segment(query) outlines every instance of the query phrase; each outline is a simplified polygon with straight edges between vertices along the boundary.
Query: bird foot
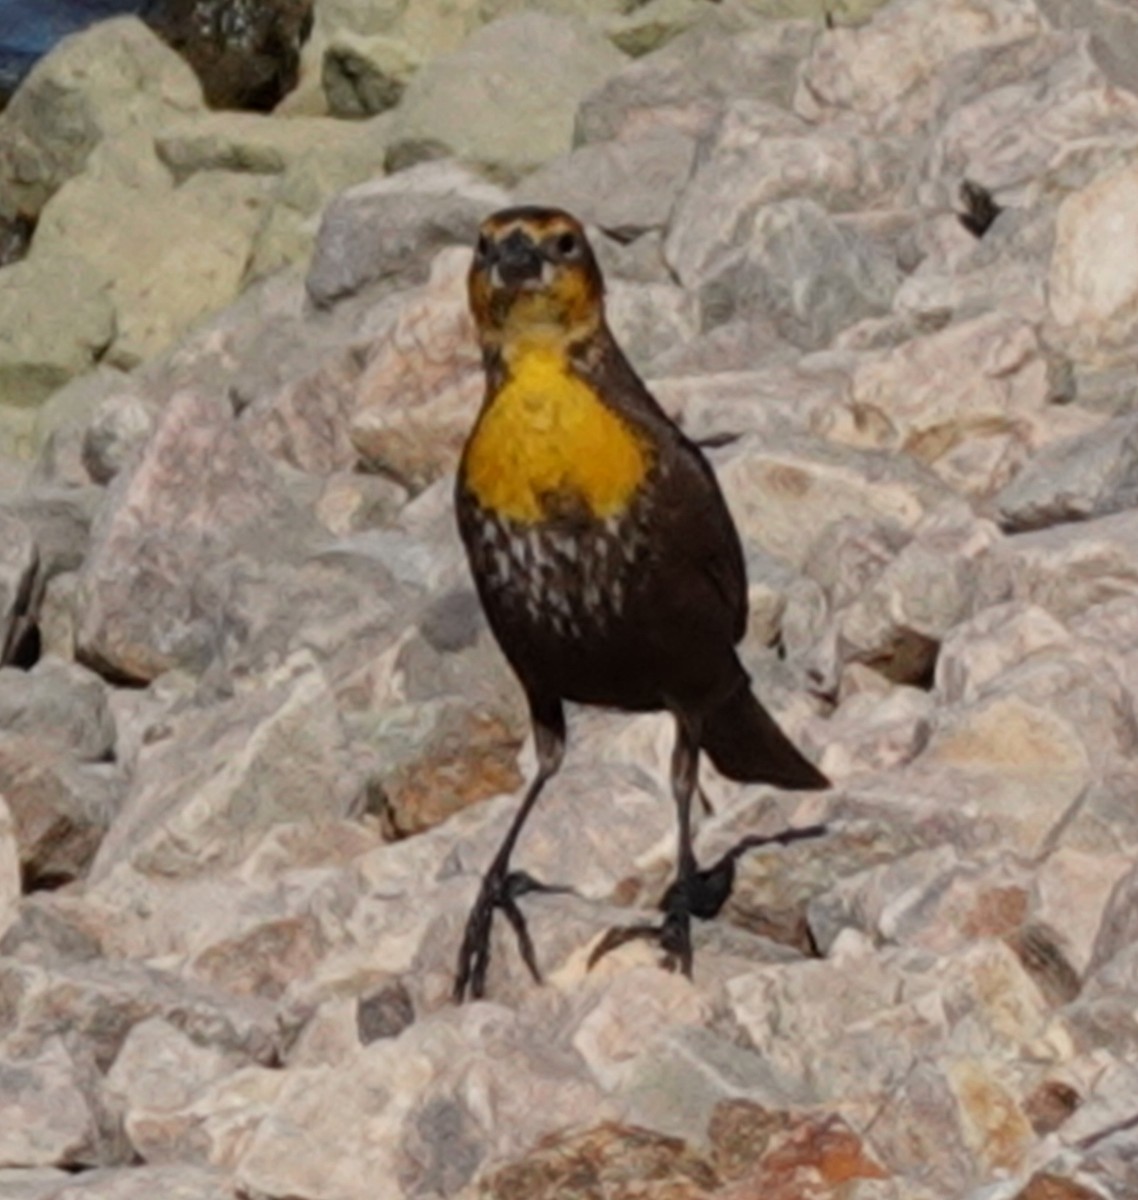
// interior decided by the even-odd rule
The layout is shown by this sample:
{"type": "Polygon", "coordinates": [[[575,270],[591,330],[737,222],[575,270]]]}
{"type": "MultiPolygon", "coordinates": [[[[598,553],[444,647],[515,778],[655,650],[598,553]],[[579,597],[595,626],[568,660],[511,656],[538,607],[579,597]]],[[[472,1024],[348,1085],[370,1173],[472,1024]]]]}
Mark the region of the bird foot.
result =
{"type": "Polygon", "coordinates": [[[675,908],[669,911],[660,925],[644,924],[609,929],[591,952],[587,964],[587,969],[591,970],[599,960],[613,950],[634,940],[649,940],[657,942],[664,953],[660,965],[671,972],[679,968],[688,979],[692,978],[692,962],[693,958],[690,925],[690,913],[685,909],[675,908]]]}
{"type": "Polygon", "coordinates": [[[478,896],[469,914],[459,955],[453,994],[456,1003],[462,1003],[465,998],[479,999],[484,995],[486,975],[490,958],[490,938],[495,908],[501,910],[514,931],[522,957],[535,982],[541,983],[542,979],[525,919],[516,902],[518,897],[535,892],[560,893],[571,891],[568,887],[542,883],[524,871],[496,871],[492,868],[483,879],[478,896]]]}

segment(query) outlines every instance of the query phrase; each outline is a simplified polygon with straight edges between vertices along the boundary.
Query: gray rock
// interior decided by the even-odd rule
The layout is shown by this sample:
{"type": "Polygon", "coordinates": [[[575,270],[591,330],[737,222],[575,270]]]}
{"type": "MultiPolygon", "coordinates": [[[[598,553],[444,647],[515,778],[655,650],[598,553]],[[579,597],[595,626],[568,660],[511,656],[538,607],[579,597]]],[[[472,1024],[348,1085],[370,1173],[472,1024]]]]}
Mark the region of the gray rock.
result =
{"type": "Polygon", "coordinates": [[[329,205],[323,216],[306,282],[308,294],[317,305],[326,307],[379,281],[392,285],[425,282],[430,261],[444,245],[473,245],[479,223],[491,210],[509,203],[506,194],[453,163],[426,164],[385,179],[351,188],[329,205]]]}
{"type": "Polygon", "coordinates": [[[33,735],[0,731],[0,789],[7,799],[15,827],[22,873],[28,886],[56,886],[84,875],[122,799],[123,783],[113,767],[79,763],[57,745],[33,735]]]}
{"type": "Polygon", "coordinates": [[[116,492],[99,517],[92,549],[80,573],[79,652],[85,660],[128,679],[147,680],[175,665],[200,670],[218,653],[221,631],[194,595],[206,565],[230,559],[242,546],[252,556],[293,555],[304,536],[305,520],[266,459],[254,450],[222,403],[183,392],[166,407],[141,459],[116,485],[116,492]]]}
{"type": "Polygon", "coordinates": [[[796,67],[808,52],[817,27],[810,21],[761,21],[741,5],[705,11],[693,26],[659,50],[627,65],[582,102],[576,118],[576,138],[581,143],[603,142],[662,127],[696,135],[710,128],[725,105],[740,95],[787,108],[793,93],[796,67]]]}
{"type": "Polygon", "coordinates": [[[107,702],[107,685],[97,676],[76,664],[45,656],[29,672],[6,667],[0,670],[0,728],[35,736],[40,742],[67,750],[80,760],[95,761],[108,757],[115,740],[114,724],[107,702]]]}
{"type": "Polygon", "coordinates": [[[1044,447],[994,499],[1002,526],[1013,533],[1061,523],[1108,515],[1138,506],[1138,417],[1121,417],[1086,435],[1061,440],[1044,447]]]}
{"type": "Polygon", "coordinates": [[[140,759],[128,794],[91,870],[96,883],[121,864],[130,864],[141,873],[164,877],[181,877],[238,863],[269,827],[283,820],[320,822],[344,816],[358,800],[362,782],[349,757],[334,701],[324,678],[311,660],[286,663],[277,679],[265,680],[259,689],[223,704],[171,717],[166,738],[155,739],[140,759]],[[222,744],[229,747],[222,772],[204,750],[222,744]]]}
{"type": "Polygon", "coordinates": [[[45,1043],[36,1055],[20,1058],[0,1053],[0,1162],[9,1167],[61,1166],[73,1169],[123,1161],[125,1156],[109,1135],[108,1122],[100,1119],[95,1072],[72,1057],[58,1036],[45,1043]]]}
{"type": "Polygon", "coordinates": [[[1090,36],[1090,48],[1096,60],[1113,82],[1133,92],[1138,92],[1138,71],[1134,68],[1138,51],[1138,18],[1131,8],[1119,0],[1095,0],[1076,6],[1064,5],[1061,0],[1038,0],[1040,9],[1050,22],[1060,28],[1086,31],[1090,36]]]}
{"type": "Polygon", "coordinates": [[[84,445],[89,423],[103,400],[124,385],[125,377],[121,371],[101,365],[76,378],[55,391],[38,409],[35,428],[36,461],[31,477],[32,486],[67,488],[83,486],[93,482],[84,460],[84,445]]]}
{"type": "Polygon", "coordinates": [[[803,349],[816,349],[828,344],[839,330],[858,320],[887,312],[900,278],[894,259],[848,226],[841,225],[812,200],[788,200],[759,207],[738,251],[707,272],[699,292],[704,329],[738,318],[769,320],[781,337],[803,349]]]}
{"type": "Polygon", "coordinates": [[[630,240],[650,230],[664,228],[676,197],[694,162],[695,139],[680,131],[663,128],[639,137],[587,144],[537,170],[518,185],[514,192],[518,203],[551,205],[566,209],[583,221],[630,240]]]}
{"type": "Polygon", "coordinates": [[[625,58],[604,38],[579,22],[535,12],[523,12],[500,18],[478,31],[455,53],[435,60],[417,73],[408,86],[396,114],[388,156],[392,169],[451,154],[480,164],[498,178],[515,178],[570,149],[576,104],[622,66],[625,58]]]}
{"type": "Polygon", "coordinates": [[[50,967],[6,959],[0,962],[0,983],[8,1000],[0,1021],[0,1039],[13,1056],[31,1056],[63,1039],[82,1044],[84,1057],[104,1073],[110,1068],[134,1024],[159,1016],[202,1047],[216,1047],[248,1061],[268,1062],[279,1049],[274,1007],[268,1000],[234,995],[140,963],[104,959],[55,965],[50,967]]]}
{"type": "Polygon", "coordinates": [[[829,129],[819,134],[784,110],[750,100],[734,100],[701,145],[695,170],[679,196],[669,226],[665,248],[666,258],[684,286],[699,286],[730,257],[747,244],[762,207],[778,201],[811,202],[835,213],[884,203],[898,196],[907,168],[907,146],[895,139],[871,139],[829,129]]]}

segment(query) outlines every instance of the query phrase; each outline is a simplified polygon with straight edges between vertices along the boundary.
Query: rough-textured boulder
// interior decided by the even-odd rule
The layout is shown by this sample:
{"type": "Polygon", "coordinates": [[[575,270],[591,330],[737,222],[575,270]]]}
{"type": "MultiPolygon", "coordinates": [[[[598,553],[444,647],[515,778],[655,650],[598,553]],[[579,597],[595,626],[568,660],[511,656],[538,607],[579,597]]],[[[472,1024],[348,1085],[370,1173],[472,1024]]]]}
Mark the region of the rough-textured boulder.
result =
{"type": "Polygon", "coordinates": [[[166,348],[172,339],[194,321],[236,297],[266,197],[266,183],[252,175],[220,172],[195,175],[179,188],[155,156],[150,141],[138,133],[93,150],[84,172],[59,189],[43,211],[32,255],[23,264],[33,270],[38,257],[67,252],[75,254],[107,281],[107,293],[115,312],[114,337],[107,361],[128,368],[166,348]],[[137,219],[126,225],[121,220],[122,211],[141,190],[148,198],[137,219]],[[177,240],[168,236],[171,227],[181,230],[177,240]]]}
{"type": "Polygon", "coordinates": [[[3,452],[27,454],[32,447],[36,407],[70,379],[90,369],[116,337],[115,307],[107,294],[108,276],[80,255],[65,252],[15,264],[0,273],[0,424],[3,452]]]}
{"type": "Polygon", "coordinates": [[[167,117],[197,112],[202,108],[201,88],[191,69],[136,18],[124,17],[102,23],[65,39],[32,70],[0,118],[0,216],[35,215],[62,184],[82,170],[93,148],[133,128],[153,129],[167,117]]]}
{"type": "Polygon", "coordinates": [[[580,23],[533,12],[506,16],[478,31],[452,55],[439,58],[421,70],[409,84],[397,111],[388,158],[393,167],[450,154],[482,162],[493,174],[509,179],[525,173],[570,148],[575,109],[579,101],[619,68],[624,58],[601,36],[580,23]]]}

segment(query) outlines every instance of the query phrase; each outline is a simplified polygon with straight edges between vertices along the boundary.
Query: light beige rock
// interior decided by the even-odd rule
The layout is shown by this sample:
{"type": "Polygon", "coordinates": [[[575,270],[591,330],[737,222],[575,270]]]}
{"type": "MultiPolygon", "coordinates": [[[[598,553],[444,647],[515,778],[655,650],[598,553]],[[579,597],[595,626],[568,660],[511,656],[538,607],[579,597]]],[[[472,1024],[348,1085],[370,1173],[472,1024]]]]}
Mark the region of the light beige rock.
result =
{"type": "Polygon", "coordinates": [[[1045,33],[1008,46],[1002,54],[990,56],[991,79],[970,79],[966,103],[951,100],[959,95],[959,73],[947,72],[938,84],[951,108],[933,138],[928,166],[930,192],[945,206],[955,206],[961,179],[980,181],[1009,209],[1026,208],[1088,184],[1097,175],[1126,161],[1138,141],[1138,95],[1113,85],[1095,62],[1092,49],[1085,39],[1069,34],[1045,33]]]}
{"type": "Polygon", "coordinates": [[[991,822],[1005,840],[1027,855],[1041,852],[1094,774],[1080,730],[1063,716],[1005,693],[939,719],[927,749],[918,761],[924,772],[943,773],[945,785],[951,780],[957,785],[961,809],[983,822],[991,822]]]}
{"type": "Polygon", "coordinates": [[[1028,604],[1008,603],[986,607],[951,631],[942,643],[936,665],[936,687],[948,703],[974,700],[994,678],[1039,650],[1071,647],[1071,635],[1063,625],[1042,608],[1028,604]]]}
{"type": "MultiPolygon", "coordinates": [[[[936,471],[941,460],[966,439],[1016,431],[1017,424],[1045,407],[1050,398],[1049,365],[1034,328],[1019,320],[994,313],[951,325],[939,333],[908,341],[892,351],[866,358],[855,370],[847,404],[853,430],[874,430],[871,444],[904,450],[936,471]]],[[[832,435],[844,440],[841,427],[835,424],[832,435]]],[[[866,444],[863,431],[854,444],[866,444]]]]}
{"type": "Polygon", "coordinates": [[[833,522],[848,518],[889,520],[912,529],[930,510],[949,498],[947,490],[929,473],[911,460],[868,452],[838,452],[820,440],[788,438],[778,443],[762,446],[755,438],[742,441],[728,453],[719,470],[720,482],[744,542],[750,542],[798,567],[805,561],[812,542],[833,522]]]}
{"type": "Polygon", "coordinates": [[[1096,939],[1114,888],[1130,868],[1130,860],[1123,854],[1091,854],[1062,846],[1048,857],[1035,878],[1032,916],[1055,940],[1065,959],[1079,976],[1083,976],[1092,960],[1096,939]]]}
{"type": "Polygon", "coordinates": [[[575,108],[580,100],[622,66],[625,58],[599,34],[578,21],[526,11],[503,17],[480,29],[453,54],[437,59],[417,73],[406,89],[395,118],[388,158],[391,166],[404,166],[428,158],[449,154],[481,164],[497,177],[514,178],[570,149],[575,108]]]}
{"type": "Polygon", "coordinates": [[[187,1107],[197,1095],[215,1081],[231,1073],[239,1058],[216,1047],[198,1046],[183,1033],[160,1018],[151,1018],[135,1025],[128,1034],[107,1076],[105,1093],[109,1102],[122,1114],[126,1133],[136,1151],[148,1162],[168,1161],[175,1156],[162,1152],[168,1148],[162,1142],[150,1142],[148,1135],[159,1116],[187,1107]]]}
{"type": "MultiPolygon", "coordinates": [[[[902,687],[892,691],[884,701],[867,693],[856,696],[842,705],[832,719],[819,724],[817,731],[818,744],[814,746],[820,767],[829,778],[842,780],[862,772],[887,768],[907,762],[922,749],[930,733],[930,718],[933,706],[926,693],[916,688],[902,687]]],[[[813,742],[808,731],[806,745],[811,747],[813,742]]]]}
{"type": "Polygon", "coordinates": [[[1118,254],[1116,248],[1138,232],[1135,213],[1138,208],[1138,168],[1128,165],[1104,174],[1062,202],[1057,215],[1055,247],[1049,272],[1049,291],[1051,312],[1066,350],[1081,361],[1105,366],[1122,357],[1138,331],[1138,275],[1126,257],[1118,254]]]}
{"type": "Polygon", "coordinates": [[[133,1144],[148,1162],[178,1164],[207,1163],[232,1173],[255,1132],[288,1082],[285,1072],[258,1067],[245,1067],[206,1082],[181,1104],[173,1106],[137,1106],[128,1111],[125,1120],[125,1131],[133,1144]]]}
{"type": "Polygon", "coordinates": [[[611,1109],[584,1075],[580,1058],[550,1043],[518,1016],[495,1005],[487,1004],[441,1013],[415,1024],[394,1040],[379,1040],[360,1050],[347,1077],[339,1066],[294,1071],[265,1120],[260,1124],[237,1168],[240,1184],[267,1192],[341,1200],[372,1196],[377,1177],[387,1180],[392,1200],[434,1188],[457,1192],[485,1162],[516,1156],[546,1132],[566,1124],[594,1120],[611,1109]]]}
{"type": "Polygon", "coordinates": [[[170,118],[203,111],[202,90],[191,68],[137,18],[124,16],[98,23],[63,40],[35,66],[0,119],[0,213],[9,217],[14,210],[37,215],[49,197],[67,180],[81,172],[93,148],[133,128],[153,130],[170,118]]]}
{"type": "Polygon", "coordinates": [[[986,603],[1017,601],[1036,604],[1063,622],[1095,606],[1134,595],[1134,559],[1138,552],[1138,519],[1130,511],[1075,524],[1067,524],[1006,539],[981,564],[979,588],[986,603]]]}
{"type": "Polygon", "coordinates": [[[159,1194],[171,1200],[238,1200],[232,1177],[213,1169],[179,1163],[166,1165],[142,1165],[88,1172],[79,1180],[60,1186],[41,1200],[150,1200],[159,1194]]]}

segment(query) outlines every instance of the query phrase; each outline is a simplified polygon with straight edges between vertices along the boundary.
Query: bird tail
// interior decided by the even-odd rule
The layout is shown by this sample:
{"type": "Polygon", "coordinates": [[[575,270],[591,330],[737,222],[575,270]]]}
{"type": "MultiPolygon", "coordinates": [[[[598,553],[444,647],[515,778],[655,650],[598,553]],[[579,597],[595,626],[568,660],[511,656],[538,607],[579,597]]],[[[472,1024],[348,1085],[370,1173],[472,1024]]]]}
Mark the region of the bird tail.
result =
{"type": "Polygon", "coordinates": [[[745,682],[705,717],[700,745],[723,775],[740,782],[763,782],[791,790],[817,790],[829,787],[829,780],[799,752],[753,694],[748,683],[745,682]]]}

